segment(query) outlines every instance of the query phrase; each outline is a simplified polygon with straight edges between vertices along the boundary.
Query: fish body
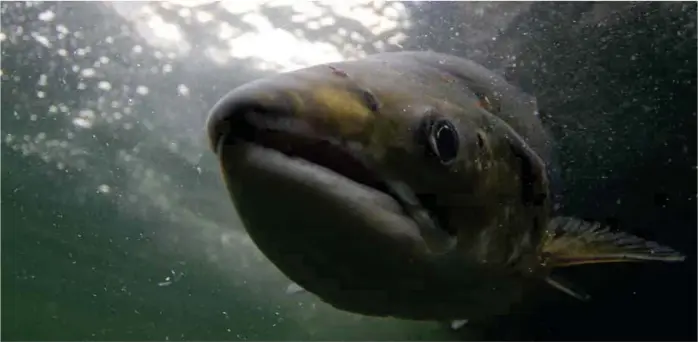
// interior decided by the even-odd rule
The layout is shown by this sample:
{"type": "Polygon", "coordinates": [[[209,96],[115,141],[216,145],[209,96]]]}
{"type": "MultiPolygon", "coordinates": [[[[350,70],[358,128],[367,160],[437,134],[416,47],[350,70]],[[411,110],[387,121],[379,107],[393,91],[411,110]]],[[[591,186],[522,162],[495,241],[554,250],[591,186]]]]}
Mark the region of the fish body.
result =
{"type": "Polygon", "coordinates": [[[587,263],[647,260],[680,261],[683,256],[669,248],[622,233],[612,233],[595,224],[564,217],[553,217],[550,185],[552,141],[538,117],[535,99],[519,91],[499,76],[469,60],[433,52],[408,51],[373,55],[360,60],[318,65],[250,82],[231,91],[212,108],[207,125],[211,144],[220,161],[222,174],[233,202],[252,240],[275,266],[295,283],[337,308],[366,315],[423,320],[463,320],[507,313],[534,286],[546,282],[578,298],[584,297],[550,277],[554,268],[587,263]]]}

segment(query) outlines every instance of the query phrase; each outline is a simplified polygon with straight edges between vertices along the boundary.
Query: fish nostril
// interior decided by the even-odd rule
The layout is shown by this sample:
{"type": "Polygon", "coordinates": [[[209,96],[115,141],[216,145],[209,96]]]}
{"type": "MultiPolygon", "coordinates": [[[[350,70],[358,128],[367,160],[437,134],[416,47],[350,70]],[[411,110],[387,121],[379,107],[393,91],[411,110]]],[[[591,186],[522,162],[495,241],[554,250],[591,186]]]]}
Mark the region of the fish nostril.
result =
{"type": "Polygon", "coordinates": [[[252,133],[255,129],[254,125],[249,119],[249,113],[258,113],[263,116],[272,115],[273,107],[265,106],[255,99],[244,98],[239,96],[233,96],[229,95],[224,97],[215,104],[209,113],[207,124],[208,135],[211,146],[217,153],[223,139],[230,141],[241,139],[250,139],[252,133]]]}
{"type": "Polygon", "coordinates": [[[253,112],[246,108],[241,108],[228,114],[218,124],[216,130],[216,138],[224,141],[219,141],[219,145],[225,143],[234,143],[237,141],[253,141],[255,136],[255,132],[260,129],[251,118],[251,113],[257,113],[257,111],[253,112]]]}
{"type": "Polygon", "coordinates": [[[222,143],[233,144],[237,141],[254,141],[261,130],[273,129],[282,122],[293,121],[293,113],[294,104],[291,98],[282,92],[276,91],[264,84],[251,85],[238,87],[220,99],[210,111],[207,125],[209,141],[212,149],[217,150],[222,143]]]}

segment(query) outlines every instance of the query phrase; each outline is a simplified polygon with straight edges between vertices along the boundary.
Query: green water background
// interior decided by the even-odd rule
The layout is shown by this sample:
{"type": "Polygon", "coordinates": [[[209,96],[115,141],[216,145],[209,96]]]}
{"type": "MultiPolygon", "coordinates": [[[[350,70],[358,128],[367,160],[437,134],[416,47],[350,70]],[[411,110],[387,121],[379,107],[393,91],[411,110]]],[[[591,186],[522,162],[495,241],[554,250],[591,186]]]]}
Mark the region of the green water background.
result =
{"type": "MultiPolygon", "coordinates": [[[[206,110],[230,88],[269,72],[257,70],[254,59],[234,60],[219,66],[205,56],[204,47],[223,43],[215,34],[215,26],[195,25],[178,17],[176,7],[158,9],[162,17],[176,22],[194,45],[187,56],[172,58],[140,37],[135,23],[100,3],[46,3],[2,2],[2,28],[2,340],[398,340],[509,339],[695,339],[695,154],[696,55],[694,3],[624,5],[558,4],[496,4],[416,3],[406,5],[412,25],[406,31],[408,39],[399,46],[386,43],[389,33],[375,38],[355,21],[339,20],[332,27],[313,31],[288,21],[292,8],[261,8],[272,23],[312,41],[328,41],[330,29],[344,28],[362,33],[368,42],[348,36],[342,43],[370,53],[384,50],[433,49],[471,58],[500,71],[515,64],[507,72],[526,90],[537,94],[548,124],[558,140],[565,187],[561,204],[568,213],[607,222],[678,248],[690,257],[684,265],[614,266],[576,271],[568,275],[593,292],[594,303],[582,305],[552,293],[533,317],[511,317],[486,328],[473,328],[454,333],[437,324],[368,318],[340,312],[307,295],[289,296],[284,293],[288,281],[264,259],[243,233],[218,176],[216,162],[206,148],[203,129],[206,110]],[[94,122],[89,128],[75,126],[80,118],[94,122]],[[49,9],[56,16],[50,21],[38,19],[49,9]],[[96,76],[87,78],[79,71],[94,68],[96,76]],[[189,95],[182,95],[180,84],[186,86],[189,95]],[[107,91],[99,82],[110,82],[107,91]]],[[[216,16],[214,23],[226,22],[245,31],[245,21],[210,4],[201,7],[216,16]]]]}

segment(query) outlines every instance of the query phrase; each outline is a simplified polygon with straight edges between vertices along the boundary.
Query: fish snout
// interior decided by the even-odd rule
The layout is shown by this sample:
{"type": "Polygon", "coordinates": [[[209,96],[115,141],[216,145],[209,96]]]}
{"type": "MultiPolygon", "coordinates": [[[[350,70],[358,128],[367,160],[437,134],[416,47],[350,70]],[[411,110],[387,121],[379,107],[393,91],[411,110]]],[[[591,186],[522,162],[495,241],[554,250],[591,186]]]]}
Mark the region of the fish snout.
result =
{"type": "Polygon", "coordinates": [[[217,154],[223,142],[233,144],[240,141],[255,142],[260,131],[269,130],[286,131],[299,130],[299,127],[291,127],[297,122],[294,118],[294,107],[290,97],[280,91],[261,91],[244,86],[230,92],[218,101],[209,112],[207,123],[207,130],[210,146],[217,154]]]}

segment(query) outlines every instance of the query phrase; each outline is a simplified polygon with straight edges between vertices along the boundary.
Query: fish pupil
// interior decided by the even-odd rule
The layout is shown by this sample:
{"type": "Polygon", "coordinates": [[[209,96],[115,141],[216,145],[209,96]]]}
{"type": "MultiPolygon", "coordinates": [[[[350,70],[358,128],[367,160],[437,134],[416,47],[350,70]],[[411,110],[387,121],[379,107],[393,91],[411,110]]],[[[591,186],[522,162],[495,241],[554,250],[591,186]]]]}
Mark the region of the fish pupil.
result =
{"type": "Polygon", "coordinates": [[[448,120],[439,120],[432,125],[431,147],[434,153],[440,160],[442,164],[449,164],[455,159],[458,153],[459,141],[458,134],[454,126],[448,120]]]}

